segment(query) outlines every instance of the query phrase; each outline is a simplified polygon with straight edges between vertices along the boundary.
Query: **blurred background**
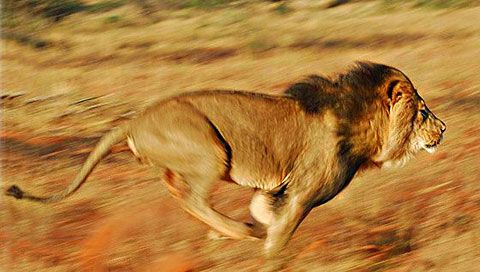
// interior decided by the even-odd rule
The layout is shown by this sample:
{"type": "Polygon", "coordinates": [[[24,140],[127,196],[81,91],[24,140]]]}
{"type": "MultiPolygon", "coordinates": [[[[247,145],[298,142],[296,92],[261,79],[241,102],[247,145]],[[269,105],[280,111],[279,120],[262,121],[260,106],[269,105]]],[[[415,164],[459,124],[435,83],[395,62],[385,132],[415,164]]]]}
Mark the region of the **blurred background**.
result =
{"type": "MultiPolygon", "coordinates": [[[[1,130],[2,190],[14,184],[38,194],[50,194],[62,190],[71,180],[101,135],[115,126],[135,116],[155,100],[177,93],[208,88],[225,88],[277,93],[306,74],[328,74],[343,71],[356,60],[369,60],[397,67],[409,76],[434,113],[447,123],[446,138],[435,155],[420,154],[403,169],[375,170],[358,175],[347,189],[331,202],[314,210],[297,231],[287,248],[292,257],[287,267],[292,271],[478,271],[480,262],[480,1],[472,0],[271,1],[247,0],[3,0],[1,14],[1,103],[3,124],[1,130]]],[[[73,196],[61,203],[41,205],[0,197],[0,271],[257,271],[263,261],[261,241],[209,240],[207,227],[184,212],[168,194],[160,179],[145,166],[139,165],[123,146],[117,146],[112,155],[98,166],[85,185],[73,196]]],[[[220,184],[213,197],[215,207],[236,218],[247,220],[250,191],[231,184],[220,184]]]]}

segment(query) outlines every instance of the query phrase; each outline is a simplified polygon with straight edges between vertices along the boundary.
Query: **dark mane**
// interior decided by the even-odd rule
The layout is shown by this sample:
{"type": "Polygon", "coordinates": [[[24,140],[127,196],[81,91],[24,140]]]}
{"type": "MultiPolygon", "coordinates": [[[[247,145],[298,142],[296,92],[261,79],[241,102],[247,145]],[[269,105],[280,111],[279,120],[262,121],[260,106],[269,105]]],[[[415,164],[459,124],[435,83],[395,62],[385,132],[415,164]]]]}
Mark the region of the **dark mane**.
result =
{"type": "Polygon", "coordinates": [[[295,83],[285,90],[284,94],[298,101],[300,105],[307,113],[314,114],[323,112],[324,110],[331,109],[340,117],[345,117],[352,120],[361,115],[375,99],[380,99],[379,94],[375,91],[384,85],[386,80],[399,70],[386,65],[367,62],[357,62],[355,66],[345,73],[339,74],[333,79],[317,75],[311,75],[299,82],[295,83]]]}
{"type": "Polygon", "coordinates": [[[369,92],[376,89],[380,87],[384,84],[386,79],[393,75],[396,70],[395,68],[386,65],[368,62],[356,62],[356,65],[346,73],[338,75],[335,81],[337,84],[346,88],[350,88],[356,92],[360,91],[369,92]]]}
{"type": "Polygon", "coordinates": [[[288,88],[288,89],[284,91],[284,94],[298,101],[304,110],[308,113],[318,113],[325,108],[329,108],[333,106],[336,100],[335,94],[330,91],[333,90],[333,84],[328,78],[317,75],[310,75],[300,82],[295,83],[288,88]]]}

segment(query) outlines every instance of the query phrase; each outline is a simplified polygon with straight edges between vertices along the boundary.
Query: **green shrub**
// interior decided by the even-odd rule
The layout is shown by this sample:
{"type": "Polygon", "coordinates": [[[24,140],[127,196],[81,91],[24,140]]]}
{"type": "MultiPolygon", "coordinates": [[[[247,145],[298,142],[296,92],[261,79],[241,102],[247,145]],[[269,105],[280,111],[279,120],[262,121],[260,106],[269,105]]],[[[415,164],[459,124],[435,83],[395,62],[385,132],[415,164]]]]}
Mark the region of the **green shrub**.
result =
{"type": "Polygon", "coordinates": [[[52,44],[50,41],[30,35],[12,32],[6,31],[8,32],[3,33],[3,38],[6,39],[15,41],[20,44],[24,45],[29,46],[36,49],[45,49],[51,46],[52,44]]]}
{"type": "Polygon", "coordinates": [[[410,4],[414,7],[431,8],[437,9],[452,8],[459,8],[471,6],[476,6],[480,5],[480,1],[476,0],[410,0],[406,1],[402,0],[383,0],[383,3],[388,7],[392,7],[399,4],[410,4]]]}
{"type": "Polygon", "coordinates": [[[195,8],[212,8],[221,6],[226,4],[227,2],[228,4],[228,0],[188,0],[190,1],[186,1],[184,7],[195,8]]]}
{"type": "MultiPolygon", "coordinates": [[[[42,15],[48,18],[52,18],[57,22],[65,17],[75,13],[80,12],[86,9],[86,5],[82,2],[78,0],[48,0],[44,5],[46,6],[42,10],[42,15]]],[[[43,2],[37,0],[34,2],[43,2]]]]}
{"type": "Polygon", "coordinates": [[[104,21],[105,21],[105,23],[111,24],[119,22],[121,18],[119,15],[114,15],[106,17],[104,21]]]}
{"type": "Polygon", "coordinates": [[[283,2],[281,3],[275,7],[274,11],[279,14],[282,15],[284,15],[290,12],[291,12],[291,8],[289,8],[287,4],[285,3],[287,2],[283,2]]]}
{"type": "Polygon", "coordinates": [[[475,2],[474,1],[466,0],[416,0],[414,6],[418,7],[422,7],[437,8],[439,9],[446,8],[465,7],[471,4],[471,2],[475,2]]]}
{"type": "Polygon", "coordinates": [[[5,0],[2,7],[2,22],[5,17],[22,14],[27,15],[35,15],[59,21],[72,14],[84,11],[93,12],[106,12],[122,6],[128,1],[126,0],[107,0],[91,4],[86,4],[81,0],[5,0]]]}

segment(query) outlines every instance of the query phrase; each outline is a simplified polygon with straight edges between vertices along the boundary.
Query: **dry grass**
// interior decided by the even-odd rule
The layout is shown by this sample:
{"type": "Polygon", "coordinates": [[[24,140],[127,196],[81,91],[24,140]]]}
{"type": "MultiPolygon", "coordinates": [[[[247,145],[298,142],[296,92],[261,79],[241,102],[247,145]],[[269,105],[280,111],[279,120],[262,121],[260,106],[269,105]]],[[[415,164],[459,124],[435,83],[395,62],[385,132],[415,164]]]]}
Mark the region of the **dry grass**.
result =
{"type": "MultiPolygon", "coordinates": [[[[178,9],[160,10],[148,15],[136,5],[128,5],[103,13],[77,13],[56,24],[29,21],[8,31],[46,41],[48,46],[39,48],[10,39],[3,40],[2,63],[2,99],[3,117],[2,174],[3,188],[14,183],[39,193],[51,193],[64,187],[77,170],[93,141],[106,130],[133,116],[155,100],[175,93],[205,88],[229,88],[276,92],[305,74],[338,72],[356,60],[363,59],[386,63],[400,68],[410,76],[433,111],[446,122],[448,128],[445,142],[436,155],[421,154],[403,169],[375,171],[362,174],[336,199],[312,213],[296,234],[289,247],[293,257],[289,267],[294,271],[474,271],[480,260],[480,171],[480,131],[479,127],[480,81],[478,58],[480,54],[480,35],[479,8],[441,9],[401,7],[385,7],[385,1],[363,1],[326,10],[305,1],[292,1],[286,14],[276,11],[276,4],[261,2],[210,9],[178,9]],[[6,134],[18,140],[6,140],[6,134]]],[[[232,241],[209,241],[206,236],[207,228],[181,211],[168,195],[154,174],[136,163],[128,154],[120,153],[113,156],[100,165],[77,195],[59,204],[43,206],[2,198],[0,212],[0,271],[161,271],[170,266],[171,271],[185,271],[193,267],[197,271],[255,271],[262,262],[260,242],[232,241]]],[[[230,185],[221,185],[213,199],[217,206],[235,217],[246,218],[249,192],[230,185]]]]}

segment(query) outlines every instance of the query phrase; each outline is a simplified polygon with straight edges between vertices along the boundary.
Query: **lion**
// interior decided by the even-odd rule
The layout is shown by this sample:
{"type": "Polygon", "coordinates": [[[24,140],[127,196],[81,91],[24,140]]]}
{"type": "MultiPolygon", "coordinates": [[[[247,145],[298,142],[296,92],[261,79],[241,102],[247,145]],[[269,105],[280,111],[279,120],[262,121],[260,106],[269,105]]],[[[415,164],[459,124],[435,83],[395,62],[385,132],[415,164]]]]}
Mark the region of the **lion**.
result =
{"type": "Polygon", "coordinates": [[[313,208],[328,202],[348,185],[359,170],[373,167],[400,166],[422,149],[433,153],[442,140],[446,125],[431,112],[408,77],[398,69],[386,65],[368,62],[358,62],[350,70],[330,78],[314,75],[292,85],[280,95],[274,95],[232,90],[206,90],[177,95],[159,101],[135,119],[120,126],[104,136],[91,153],[75,178],[62,193],[46,197],[34,196],[13,185],[5,193],[16,198],[46,203],[59,201],[71,195],[80,188],[99,161],[107,155],[114,144],[126,141],[135,156],[143,162],[164,170],[164,179],[171,195],[177,199],[185,210],[218,232],[235,239],[254,238],[265,238],[264,251],[268,263],[272,264],[282,251],[299,225],[313,208]],[[219,180],[230,181],[256,190],[250,205],[250,210],[254,223],[250,224],[234,220],[212,208],[208,200],[214,184],[219,180]]]}

